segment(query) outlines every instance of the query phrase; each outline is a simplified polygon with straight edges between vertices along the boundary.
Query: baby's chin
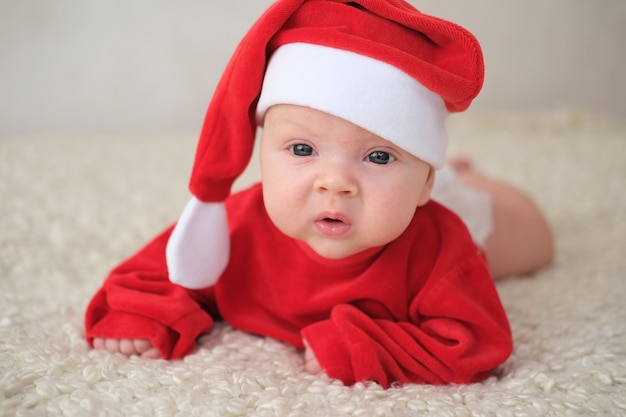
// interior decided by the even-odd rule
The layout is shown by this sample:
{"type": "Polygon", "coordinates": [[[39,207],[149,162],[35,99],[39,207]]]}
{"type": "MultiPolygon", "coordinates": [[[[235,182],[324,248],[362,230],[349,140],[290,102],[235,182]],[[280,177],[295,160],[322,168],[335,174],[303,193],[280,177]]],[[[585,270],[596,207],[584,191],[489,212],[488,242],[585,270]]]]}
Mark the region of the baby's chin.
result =
{"type": "Polygon", "coordinates": [[[353,257],[358,257],[366,254],[370,252],[377,252],[382,245],[354,245],[339,241],[333,241],[320,243],[320,242],[305,242],[311,250],[320,257],[331,261],[347,259],[353,257]]]}
{"type": "Polygon", "coordinates": [[[358,255],[362,255],[370,251],[376,252],[382,247],[394,240],[391,236],[380,237],[375,241],[370,241],[358,240],[353,236],[334,237],[324,236],[318,233],[307,230],[282,228],[275,223],[279,230],[286,235],[307,247],[307,252],[311,252],[316,256],[330,261],[346,259],[358,255]]]}

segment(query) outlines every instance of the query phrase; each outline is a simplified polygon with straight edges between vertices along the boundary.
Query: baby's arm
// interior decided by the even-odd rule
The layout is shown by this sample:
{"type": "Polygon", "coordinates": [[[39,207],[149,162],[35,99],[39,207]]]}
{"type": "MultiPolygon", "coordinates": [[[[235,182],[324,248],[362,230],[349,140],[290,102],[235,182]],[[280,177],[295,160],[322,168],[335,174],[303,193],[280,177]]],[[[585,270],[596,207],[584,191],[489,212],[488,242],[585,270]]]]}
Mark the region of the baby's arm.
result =
{"type": "Polygon", "coordinates": [[[442,384],[453,383],[472,383],[486,378],[492,370],[507,359],[512,349],[511,335],[507,320],[484,262],[477,256],[470,261],[458,266],[447,276],[430,285],[412,301],[406,321],[370,317],[355,305],[341,304],[334,308],[329,319],[315,323],[303,329],[302,334],[310,351],[306,357],[305,370],[312,371],[315,360],[330,377],[339,379],[348,385],[358,382],[375,381],[384,387],[390,386],[393,382],[442,384]]]}
{"type": "Polygon", "coordinates": [[[146,357],[180,358],[192,352],[196,346],[195,339],[212,328],[213,320],[207,309],[213,304],[213,287],[196,291],[186,289],[169,282],[165,257],[165,248],[171,229],[168,229],[136,254],[113,270],[93,298],[87,309],[85,323],[87,340],[94,348],[131,355],[136,354],[146,357]]]}

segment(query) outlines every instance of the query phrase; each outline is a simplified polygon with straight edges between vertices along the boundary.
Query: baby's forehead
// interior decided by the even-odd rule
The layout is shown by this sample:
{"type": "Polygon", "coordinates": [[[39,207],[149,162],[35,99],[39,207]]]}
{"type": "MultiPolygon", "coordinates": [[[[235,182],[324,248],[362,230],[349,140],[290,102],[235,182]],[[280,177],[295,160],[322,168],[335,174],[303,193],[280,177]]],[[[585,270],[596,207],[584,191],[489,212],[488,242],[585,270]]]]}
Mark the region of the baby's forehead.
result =
{"type": "Polygon", "coordinates": [[[393,149],[399,152],[410,154],[411,153],[392,141],[353,122],[321,110],[306,106],[287,104],[281,104],[270,107],[266,113],[266,122],[268,129],[298,136],[302,139],[315,138],[321,141],[334,140],[344,145],[353,145],[357,147],[377,146],[393,149]]]}

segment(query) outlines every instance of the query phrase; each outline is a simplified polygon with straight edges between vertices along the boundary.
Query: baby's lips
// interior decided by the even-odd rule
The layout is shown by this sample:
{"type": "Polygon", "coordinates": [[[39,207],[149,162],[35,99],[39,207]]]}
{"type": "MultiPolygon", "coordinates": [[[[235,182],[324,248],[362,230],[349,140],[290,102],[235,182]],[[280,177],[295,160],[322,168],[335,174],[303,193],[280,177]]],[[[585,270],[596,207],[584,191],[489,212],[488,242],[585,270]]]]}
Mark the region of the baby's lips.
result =
{"type": "Polygon", "coordinates": [[[351,224],[343,220],[342,216],[326,216],[322,217],[315,221],[315,225],[318,231],[325,236],[332,237],[340,237],[348,233],[352,227],[351,224]]]}
{"type": "Polygon", "coordinates": [[[349,219],[344,214],[335,212],[325,212],[321,214],[316,218],[316,222],[320,222],[325,221],[323,222],[340,223],[344,223],[349,225],[350,223],[349,219]]]}

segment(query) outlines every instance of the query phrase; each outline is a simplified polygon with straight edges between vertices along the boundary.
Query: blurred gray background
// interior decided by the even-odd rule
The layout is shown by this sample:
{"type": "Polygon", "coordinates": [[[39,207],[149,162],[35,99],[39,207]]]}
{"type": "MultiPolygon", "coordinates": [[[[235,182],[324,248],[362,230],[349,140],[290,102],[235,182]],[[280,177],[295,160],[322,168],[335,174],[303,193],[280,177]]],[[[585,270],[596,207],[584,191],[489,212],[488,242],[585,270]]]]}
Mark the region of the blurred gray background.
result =
{"type": "MultiPolygon", "coordinates": [[[[178,0],[0,0],[0,139],[60,135],[146,135],[195,134],[199,131],[211,94],[235,46],[254,21],[272,1],[268,0],[178,0]]],[[[606,115],[626,120],[626,0],[448,0],[426,1],[410,0],[421,11],[460,23],[474,33],[483,45],[486,65],[486,79],[484,90],[471,109],[549,109],[563,106],[606,115]]]]}

